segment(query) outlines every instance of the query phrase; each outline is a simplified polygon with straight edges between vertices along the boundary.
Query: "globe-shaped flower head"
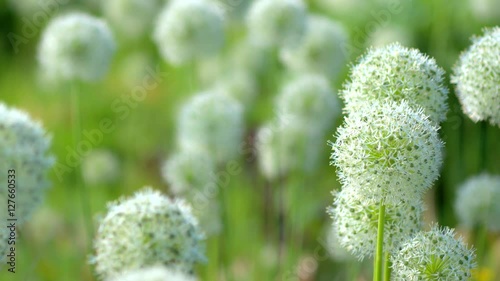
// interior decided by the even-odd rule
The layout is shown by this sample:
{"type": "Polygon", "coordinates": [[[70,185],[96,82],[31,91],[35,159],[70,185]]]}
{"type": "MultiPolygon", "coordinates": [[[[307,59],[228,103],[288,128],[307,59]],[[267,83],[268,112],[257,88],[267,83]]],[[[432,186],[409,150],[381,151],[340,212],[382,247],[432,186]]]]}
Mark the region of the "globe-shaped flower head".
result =
{"type": "Polygon", "coordinates": [[[122,274],[118,277],[106,280],[107,281],[197,281],[194,277],[187,275],[175,270],[162,266],[153,266],[151,267],[143,268],[135,270],[130,271],[122,274]]]}
{"type": "Polygon", "coordinates": [[[470,280],[471,276],[471,271],[475,266],[475,255],[473,250],[467,248],[460,238],[455,240],[453,230],[448,228],[440,228],[436,225],[433,225],[430,231],[417,233],[414,237],[409,239],[401,245],[401,250],[392,257],[392,275],[395,280],[407,280],[411,281],[426,280],[454,280],[461,281],[470,280]]]}
{"type": "Polygon", "coordinates": [[[91,263],[95,263],[98,275],[104,279],[116,277],[120,273],[161,264],[186,274],[192,274],[194,265],[198,262],[205,260],[203,243],[204,237],[198,227],[196,219],[192,216],[190,207],[180,200],[172,200],[158,192],[148,188],[136,193],[133,197],[119,200],[108,205],[108,212],[101,222],[94,242],[95,256],[91,258],[91,263]]]}
{"type": "Polygon", "coordinates": [[[154,39],[164,59],[174,65],[180,65],[195,59],[208,57],[216,54],[222,47],[224,43],[224,33],[223,18],[221,13],[215,4],[209,1],[197,0],[184,0],[182,1],[171,1],[159,15],[154,32],[154,39]]]}
{"type": "Polygon", "coordinates": [[[8,214],[11,218],[17,218],[17,224],[21,224],[27,220],[33,212],[42,202],[45,190],[49,185],[47,174],[54,162],[53,156],[48,155],[48,150],[51,142],[45,131],[40,124],[34,121],[25,113],[16,109],[11,109],[0,103],[0,160],[0,170],[5,172],[0,173],[0,181],[4,183],[4,188],[0,188],[0,199],[3,200],[5,208],[0,209],[0,219],[6,220],[8,214]],[[16,209],[13,213],[14,217],[7,213],[7,200],[9,193],[7,186],[8,180],[14,181],[16,209]]]}
{"type": "Polygon", "coordinates": [[[268,47],[275,47],[296,46],[302,38],[306,29],[307,23],[307,12],[305,4],[300,0],[257,0],[251,7],[247,19],[247,24],[249,31],[251,40],[256,44],[268,47]]]}
{"type": "Polygon", "coordinates": [[[43,33],[38,52],[38,59],[42,69],[49,79],[58,80],[72,80],[93,81],[101,79],[107,73],[111,60],[116,48],[112,34],[106,23],[89,15],[81,13],[72,13],[54,18],[48,25],[43,33]]]}
{"type": "Polygon", "coordinates": [[[445,120],[447,111],[447,97],[448,91],[443,80],[444,70],[437,66],[435,60],[426,56],[415,49],[408,49],[396,43],[385,47],[372,49],[360,59],[357,65],[352,68],[349,81],[340,93],[340,97],[345,101],[345,112],[349,113],[361,110],[362,107],[370,106],[370,102],[374,100],[389,101],[398,101],[406,100],[412,108],[422,107],[431,120],[437,124],[445,120]]]}
{"type": "Polygon", "coordinates": [[[454,74],[452,77],[452,83],[456,84],[456,93],[461,104],[465,114],[474,121],[487,121],[500,127],[500,27],[493,27],[495,28],[485,29],[483,37],[473,37],[473,43],[468,50],[463,53],[454,69],[454,74]]]}
{"type": "MultiPolygon", "coordinates": [[[[343,190],[335,194],[335,200],[333,206],[329,211],[333,221],[333,229],[341,246],[360,259],[372,256],[376,247],[377,239],[379,210],[380,202],[375,203],[365,199],[357,192],[357,188],[350,186],[344,186],[343,190]]],[[[393,253],[398,250],[399,245],[409,237],[421,230],[421,217],[423,209],[423,203],[419,200],[410,200],[405,199],[393,204],[386,204],[386,210],[384,222],[384,250],[393,253]]]]}
{"type": "Polygon", "coordinates": [[[335,78],[343,68],[346,58],[342,47],[347,43],[348,37],[347,32],[341,24],[320,16],[310,16],[308,21],[307,30],[304,37],[298,47],[284,48],[281,53],[281,59],[288,68],[295,72],[311,72],[325,75],[330,78],[335,78]]]}
{"type": "Polygon", "coordinates": [[[177,141],[181,149],[188,152],[193,149],[202,150],[208,153],[216,164],[221,164],[236,157],[243,137],[243,108],[239,102],[232,98],[217,92],[207,92],[198,94],[190,99],[181,110],[179,119],[177,141]]]}
{"type": "Polygon", "coordinates": [[[500,205],[497,203],[500,202],[500,176],[496,175],[496,176],[486,174],[482,174],[471,178],[459,187],[457,197],[455,203],[455,211],[460,222],[467,227],[471,229],[477,226],[483,226],[492,231],[500,231],[500,205]]]}
{"type": "Polygon", "coordinates": [[[332,125],[334,120],[340,113],[340,103],[336,94],[330,86],[327,79],[320,75],[303,75],[286,84],[280,94],[277,98],[276,103],[277,111],[285,117],[296,117],[304,120],[309,126],[316,127],[320,130],[326,129],[332,125]]]}
{"type": "Polygon", "coordinates": [[[109,0],[105,1],[102,1],[104,15],[114,30],[117,30],[122,37],[133,40],[150,36],[150,31],[158,12],[162,6],[164,1],[160,0],[150,0],[146,1],[140,0],[109,0]]]}
{"type": "Polygon", "coordinates": [[[405,102],[400,103],[392,102],[385,103],[373,102],[372,106],[363,107],[347,116],[344,125],[338,129],[336,142],[332,146],[332,163],[338,168],[337,172],[340,180],[344,185],[355,186],[365,198],[377,201],[386,201],[394,204],[403,199],[411,201],[420,199],[424,191],[431,187],[432,183],[437,179],[442,161],[442,152],[443,144],[440,140],[435,126],[424,114],[422,109],[415,111],[405,102]]]}

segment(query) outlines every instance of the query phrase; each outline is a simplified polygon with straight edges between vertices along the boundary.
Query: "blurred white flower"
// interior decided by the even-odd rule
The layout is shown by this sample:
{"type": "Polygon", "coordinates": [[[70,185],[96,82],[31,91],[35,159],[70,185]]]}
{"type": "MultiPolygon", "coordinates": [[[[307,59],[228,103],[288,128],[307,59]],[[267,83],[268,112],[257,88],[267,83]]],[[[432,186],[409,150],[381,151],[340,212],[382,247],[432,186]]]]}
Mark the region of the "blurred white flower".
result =
{"type": "Polygon", "coordinates": [[[338,22],[333,21],[325,17],[314,15],[308,17],[308,21],[306,33],[297,47],[286,47],[280,52],[281,59],[288,68],[293,71],[299,73],[306,73],[310,72],[324,75],[331,79],[336,79],[339,74],[344,68],[346,60],[346,54],[343,49],[346,45],[348,41],[348,34],[344,27],[338,22]]]}
{"type": "Polygon", "coordinates": [[[247,16],[247,24],[249,31],[250,39],[257,45],[268,47],[285,47],[296,46],[302,38],[305,32],[307,24],[307,8],[302,0],[257,0],[252,5],[247,16]]]}
{"type": "Polygon", "coordinates": [[[181,1],[171,1],[163,10],[158,17],[153,37],[164,59],[174,65],[180,65],[191,61],[195,59],[210,57],[218,53],[223,46],[225,39],[222,13],[212,2],[201,0],[183,0],[181,1]]]}
{"type": "Polygon", "coordinates": [[[107,0],[101,2],[103,12],[105,17],[109,22],[113,30],[116,30],[119,35],[124,38],[135,40],[149,36],[149,34],[158,13],[164,4],[164,0],[107,0]]]}
{"type": "Polygon", "coordinates": [[[23,224],[42,203],[45,192],[49,185],[48,173],[54,163],[54,158],[47,153],[51,144],[51,139],[43,128],[38,122],[34,121],[24,112],[13,108],[9,108],[0,102],[0,172],[0,182],[4,183],[4,188],[0,188],[0,198],[4,199],[3,203],[5,207],[0,213],[0,219],[6,221],[8,213],[6,204],[9,193],[7,186],[8,180],[15,180],[15,197],[16,205],[15,216],[18,225],[23,224]],[[10,174],[8,170],[15,170],[10,174]],[[13,177],[8,175],[16,175],[13,177]]]}
{"type": "Polygon", "coordinates": [[[181,150],[188,152],[193,149],[199,150],[203,150],[209,154],[217,165],[236,158],[243,138],[244,127],[243,116],[243,107],[239,102],[232,98],[217,92],[208,92],[200,93],[194,96],[182,107],[177,128],[177,142],[181,150]]]}
{"type": "Polygon", "coordinates": [[[64,80],[72,80],[95,81],[103,78],[107,72],[116,48],[115,42],[112,34],[107,24],[103,21],[92,16],[82,13],[70,13],[55,18],[50,21],[43,33],[39,47],[38,53],[38,57],[41,67],[47,78],[55,81],[64,80]]]}
{"type": "Polygon", "coordinates": [[[92,185],[103,184],[109,184],[113,183],[117,181],[120,175],[120,162],[118,158],[114,153],[109,150],[103,149],[95,149],[90,152],[83,160],[82,165],[82,174],[83,180],[87,183],[92,185]]]}
{"type": "Polygon", "coordinates": [[[460,223],[471,229],[477,226],[483,226],[492,231],[500,231],[500,204],[497,203],[500,202],[500,176],[496,175],[482,174],[469,179],[459,187],[454,207],[460,223]]]}
{"type": "Polygon", "coordinates": [[[176,270],[173,270],[167,267],[159,265],[143,268],[142,268],[126,272],[115,278],[109,279],[105,281],[196,281],[196,278],[185,274],[176,270]]]}
{"type": "Polygon", "coordinates": [[[157,191],[147,188],[136,193],[130,198],[123,198],[108,205],[108,212],[100,223],[97,235],[94,241],[95,255],[91,258],[90,262],[96,265],[96,272],[103,279],[114,278],[123,272],[161,264],[186,274],[192,274],[196,263],[205,261],[204,237],[199,228],[197,221],[192,214],[190,206],[182,200],[172,200],[157,191]]]}
{"type": "Polygon", "coordinates": [[[456,84],[456,93],[466,115],[475,122],[482,121],[489,121],[492,125],[496,125],[500,127],[500,27],[495,27],[484,30],[484,35],[480,37],[473,37],[473,42],[467,51],[463,52],[459,60],[454,68],[454,74],[451,79],[452,83],[456,84]]]}

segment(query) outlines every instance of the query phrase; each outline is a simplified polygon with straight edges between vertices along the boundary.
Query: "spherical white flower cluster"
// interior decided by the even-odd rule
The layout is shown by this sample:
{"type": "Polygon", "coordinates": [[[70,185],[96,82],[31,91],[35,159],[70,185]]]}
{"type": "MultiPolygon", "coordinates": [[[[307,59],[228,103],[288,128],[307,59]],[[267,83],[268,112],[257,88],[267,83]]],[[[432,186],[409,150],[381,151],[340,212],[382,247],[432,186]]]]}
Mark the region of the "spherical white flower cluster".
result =
{"type": "Polygon", "coordinates": [[[148,267],[130,271],[123,274],[115,278],[108,279],[107,281],[195,281],[196,279],[191,276],[178,271],[172,269],[157,265],[157,266],[148,267]]]}
{"type": "Polygon", "coordinates": [[[408,49],[396,43],[382,48],[372,49],[360,59],[359,63],[352,68],[349,82],[344,85],[344,89],[340,92],[340,96],[345,102],[345,112],[355,112],[370,106],[370,102],[377,100],[382,102],[395,101],[399,102],[405,100],[414,110],[421,107],[431,120],[438,124],[446,119],[448,90],[443,82],[444,70],[437,66],[435,60],[426,56],[415,49],[408,49]]]}
{"type": "MultiPolygon", "coordinates": [[[[8,174],[8,170],[15,170],[15,175],[16,205],[15,216],[18,225],[23,223],[29,218],[32,213],[42,202],[45,190],[49,185],[49,181],[47,175],[55,160],[48,153],[51,142],[45,131],[40,124],[32,120],[26,113],[16,109],[8,107],[1,103],[0,104],[0,170],[5,172],[0,173],[0,182],[7,184],[9,179],[8,174]]],[[[9,192],[7,186],[0,189],[0,199],[6,204],[9,192]]],[[[5,205],[5,210],[0,211],[0,219],[6,221],[7,211],[7,205],[5,205]]]]}
{"type": "Polygon", "coordinates": [[[256,44],[268,47],[287,47],[296,46],[302,38],[305,32],[307,24],[307,10],[305,5],[302,0],[257,0],[251,5],[247,19],[247,24],[251,40],[256,44]]]}
{"type": "Polygon", "coordinates": [[[103,184],[108,184],[113,183],[117,181],[120,175],[120,164],[119,160],[116,155],[112,152],[108,150],[104,149],[97,149],[90,152],[84,159],[82,163],[82,176],[85,182],[92,185],[103,184]]]}
{"type": "Polygon", "coordinates": [[[471,229],[477,226],[483,226],[492,231],[500,231],[500,205],[497,203],[500,202],[500,176],[496,175],[482,174],[469,179],[459,187],[457,196],[454,207],[460,223],[471,229]]]}
{"type": "Polygon", "coordinates": [[[103,21],[83,13],[71,13],[54,18],[48,25],[43,33],[38,52],[38,59],[45,76],[52,80],[72,80],[95,81],[103,78],[107,72],[116,47],[113,36],[107,24],[103,21]]]}
{"type": "Polygon", "coordinates": [[[178,127],[177,140],[178,144],[182,150],[188,152],[193,149],[202,150],[209,154],[213,160],[217,164],[223,163],[236,157],[242,141],[243,135],[243,108],[239,102],[232,98],[217,92],[205,92],[194,96],[185,104],[180,113],[178,127]]]}
{"type": "Polygon", "coordinates": [[[147,188],[136,193],[133,197],[119,200],[110,204],[108,208],[108,212],[101,222],[94,242],[95,256],[91,258],[91,263],[95,263],[97,272],[103,279],[114,278],[121,273],[159,264],[165,265],[187,274],[192,274],[195,263],[205,260],[203,240],[204,236],[199,230],[196,219],[192,216],[190,207],[181,200],[172,200],[156,191],[147,188]]]}
{"type": "Polygon", "coordinates": [[[414,110],[405,102],[398,103],[394,102],[385,103],[374,101],[371,105],[363,107],[346,117],[344,125],[338,129],[336,142],[332,144],[332,163],[338,168],[337,172],[340,180],[344,186],[355,186],[365,198],[390,203],[396,203],[403,199],[411,201],[420,199],[424,191],[431,187],[432,183],[437,179],[442,161],[442,152],[443,144],[439,138],[436,127],[425,116],[422,109],[414,110]]]}
{"type": "Polygon", "coordinates": [[[106,1],[102,1],[102,9],[106,19],[108,20],[113,29],[117,30],[125,39],[138,39],[149,35],[148,33],[152,26],[158,12],[164,3],[164,0],[150,0],[146,1],[140,0],[108,0],[106,1]]]}
{"type": "Polygon", "coordinates": [[[340,103],[335,92],[331,88],[327,79],[319,75],[304,75],[286,84],[276,101],[276,107],[279,113],[285,117],[289,116],[304,120],[309,126],[318,127],[320,131],[327,129],[332,125],[334,120],[340,113],[340,103]]]}
{"type": "Polygon", "coordinates": [[[302,173],[310,173],[314,171],[317,166],[321,150],[320,149],[323,142],[320,131],[311,126],[303,120],[296,118],[288,118],[280,124],[272,122],[261,127],[257,133],[256,142],[256,148],[259,156],[258,161],[261,172],[268,179],[274,180],[289,173],[295,172],[302,173]]]}
{"type": "Polygon", "coordinates": [[[454,74],[452,77],[452,83],[456,84],[456,93],[461,104],[465,114],[475,122],[480,121],[488,121],[493,125],[500,126],[500,26],[488,29],[484,29],[484,36],[473,38],[473,43],[467,51],[463,52],[457,64],[454,69],[454,74]]]}
{"type": "Polygon", "coordinates": [[[215,169],[213,161],[207,153],[200,151],[190,150],[186,152],[181,151],[171,156],[164,164],[162,168],[162,173],[164,178],[169,185],[171,190],[174,194],[179,195],[191,190],[199,190],[210,181],[210,177],[214,173],[215,169]]]}
{"type": "Polygon", "coordinates": [[[208,57],[214,55],[219,52],[223,45],[225,40],[222,14],[215,5],[209,1],[199,0],[184,0],[182,1],[172,1],[166,6],[159,16],[154,32],[154,39],[164,59],[174,65],[179,65],[196,59],[208,57]]]}
{"type": "Polygon", "coordinates": [[[302,73],[310,72],[324,75],[330,78],[336,78],[345,65],[346,57],[343,49],[347,43],[348,37],[347,31],[341,24],[324,17],[318,16],[310,16],[308,20],[307,30],[300,44],[296,47],[285,48],[280,52],[281,59],[288,68],[295,72],[302,73]]]}
{"type": "MultiPolygon", "coordinates": [[[[329,211],[333,221],[333,227],[341,246],[360,259],[372,256],[376,247],[380,202],[371,202],[358,193],[358,188],[352,186],[346,187],[345,185],[340,192],[334,193],[335,199],[333,206],[329,211]]],[[[404,199],[394,204],[386,203],[385,207],[384,232],[384,251],[394,253],[402,242],[419,231],[421,227],[421,217],[423,209],[423,204],[421,200],[404,199]]]]}
{"type": "Polygon", "coordinates": [[[470,280],[471,276],[471,271],[475,266],[475,255],[473,250],[467,248],[460,238],[455,240],[453,230],[448,228],[440,228],[434,225],[430,231],[418,233],[403,244],[400,251],[392,258],[392,277],[396,280],[407,280],[411,281],[428,280],[470,280]]]}

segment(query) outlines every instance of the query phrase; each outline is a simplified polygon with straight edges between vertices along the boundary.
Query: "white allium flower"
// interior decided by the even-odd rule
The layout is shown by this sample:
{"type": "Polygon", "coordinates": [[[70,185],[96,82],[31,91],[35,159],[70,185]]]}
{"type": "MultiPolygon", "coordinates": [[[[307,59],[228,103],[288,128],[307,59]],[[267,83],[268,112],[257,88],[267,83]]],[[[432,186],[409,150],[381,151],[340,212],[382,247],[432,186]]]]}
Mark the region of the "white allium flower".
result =
{"type": "MultiPolygon", "coordinates": [[[[367,257],[372,257],[376,249],[379,211],[380,202],[371,202],[367,200],[358,192],[358,188],[354,186],[344,186],[341,192],[334,193],[335,197],[333,208],[328,210],[333,220],[333,227],[339,241],[340,245],[346,249],[360,260],[367,257]]],[[[421,200],[412,200],[408,198],[393,204],[386,204],[385,209],[384,240],[384,250],[393,253],[398,250],[398,246],[409,237],[421,230],[421,218],[423,210],[423,204],[421,200]]]]}
{"type": "Polygon", "coordinates": [[[340,102],[336,94],[331,88],[327,79],[320,75],[309,75],[301,76],[286,84],[275,102],[279,113],[288,116],[296,117],[304,120],[310,126],[317,127],[320,131],[330,127],[335,119],[340,113],[340,102]]]}
{"type": "Polygon", "coordinates": [[[203,240],[204,236],[200,231],[196,220],[191,213],[190,206],[181,200],[172,200],[157,191],[147,188],[138,192],[132,198],[124,198],[109,204],[107,213],[100,223],[97,235],[94,241],[95,254],[90,261],[96,265],[96,271],[102,279],[113,278],[124,272],[160,264],[167,266],[187,274],[192,274],[196,263],[205,260],[203,240]]]}
{"type": "Polygon", "coordinates": [[[303,73],[311,72],[324,75],[330,78],[336,78],[345,65],[346,57],[343,48],[348,39],[348,34],[344,27],[339,23],[322,16],[309,16],[308,21],[307,30],[298,47],[284,48],[280,53],[281,59],[286,66],[294,72],[303,73]]]}
{"type": "Polygon", "coordinates": [[[243,114],[243,107],[239,102],[232,98],[217,92],[205,92],[193,96],[183,107],[180,113],[177,137],[177,142],[181,149],[188,152],[192,149],[199,149],[204,150],[209,153],[216,164],[220,164],[235,158],[237,155],[242,141],[244,129],[243,114]]]}
{"type": "Polygon", "coordinates": [[[176,153],[167,159],[162,168],[162,173],[163,177],[168,184],[172,192],[177,195],[183,194],[192,189],[200,190],[205,184],[211,180],[211,176],[215,171],[215,166],[210,155],[203,151],[197,151],[193,149],[189,149],[188,151],[182,151],[176,153]]]}
{"type": "Polygon", "coordinates": [[[411,201],[419,199],[438,177],[443,156],[442,155],[443,144],[437,133],[438,128],[425,116],[422,109],[418,110],[411,109],[405,101],[401,103],[391,102],[374,102],[347,116],[344,125],[338,129],[336,142],[332,144],[331,164],[336,165],[339,178],[343,184],[357,187],[360,193],[368,199],[378,201],[382,200],[391,203],[399,202],[403,198],[411,201]]]}
{"type": "Polygon", "coordinates": [[[473,37],[473,43],[467,51],[463,52],[457,64],[454,69],[454,74],[452,77],[452,83],[456,84],[456,93],[461,104],[465,114],[475,122],[480,121],[488,121],[493,125],[500,126],[500,27],[493,27],[495,28],[485,29],[483,37],[473,37]]]}
{"type": "Polygon", "coordinates": [[[126,272],[115,278],[109,279],[105,281],[196,281],[196,278],[178,271],[159,265],[149,267],[145,268],[142,268],[126,272]]]}
{"type": "Polygon", "coordinates": [[[251,40],[257,45],[269,47],[285,47],[294,46],[298,44],[302,38],[305,32],[307,24],[307,9],[302,0],[257,0],[251,5],[247,18],[247,24],[251,40]]]}
{"type": "MultiPolygon", "coordinates": [[[[0,189],[0,197],[7,198],[9,193],[7,186],[8,179],[14,179],[8,176],[8,170],[15,170],[15,200],[16,204],[15,215],[13,218],[17,218],[17,224],[19,225],[25,222],[33,212],[42,202],[45,191],[49,185],[48,175],[49,169],[54,165],[54,158],[47,154],[51,143],[51,139],[39,123],[32,120],[26,113],[16,109],[8,107],[0,103],[0,172],[0,182],[4,183],[4,187],[0,189]]],[[[6,199],[5,200],[0,215],[0,219],[6,221],[8,215],[7,210],[6,199]]]]}
{"type": "Polygon", "coordinates": [[[103,12],[105,17],[109,22],[113,29],[117,30],[120,35],[127,39],[138,39],[148,36],[158,12],[164,4],[164,0],[108,0],[101,2],[103,12]]]}
{"type": "Polygon", "coordinates": [[[469,179],[459,187],[457,197],[455,203],[455,211],[458,217],[459,221],[467,227],[471,229],[477,226],[483,225],[488,229],[492,231],[500,231],[500,203],[500,176],[494,175],[482,174],[469,179]]]}
{"type": "Polygon", "coordinates": [[[273,180],[293,172],[302,173],[312,173],[317,167],[320,157],[321,148],[324,143],[322,132],[302,119],[282,117],[285,118],[283,122],[272,122],[261,127],[257,133],[256,142],[256,148],[258,155],[258,162],[261,171],[266,178],[273,180]]]}
{"type": "Polygon", "coordinates": [[[434,59],[428,57],[417,50],[406,48],[396,43],[380,48],[370,49],[351,70],[350,79],[340,93],[340,97],[345,101],[345,113],[356,112],[369,105],[371,101],[378,100],[386,102],[406,100],[412,108],[422,107],[432,121],[439,123],[446,119],[448,90],[443,81],[444,71],[436,63],[434,59]]]}
{"type": "Polygon", "coordinates": [[[95,149],[90,152],[83,160],[82,165],[82,176],[85,182],[92,185],[101,184],[109,184],[117,181],[120,174],[120,164],[119,160],[115,154],[109,150],[103,149],[95,149]]]}
{"type": "Polygon", "coordinates": [[[229,72],[218,81],[216,83],[215,87],[215,91],[233,98],[240,102],[240,103],[246,107],[250,107],[256,98],[258,87],[256,80],[248,71],[244,70],[233,70],[229,72]]]}
{"type": "Polygon", "coordinates": [[[180,1],[173,1],[166,5],[160,14],[154,32],[154,39],[164,59],[174,65],[180,65],[195,59],[208,57],[216,54],[223,47],[225,38],[222,14],[214,4],[209,1],[199,0],[184,0],[180,1]]]}
{"type": "Polygon", "coordinates": [[[429,232],[421,231],[401,245],[401,249],[397,254],[392,257],[392,274],[393,280],[407,280],[411,281],[424,280],[454,280],[458,281],[471,279],[471,271],[475,266],[475,255],[473,249],[468,249],[461,238],[455,239],[455,235],[454,230],[446,227],[441,228],[434,224],[429,232]]]}
{"type": "Polygon", "coordinates": [[[43,33],[38,52],[38,58],[42,69],[46,74],[48,78],[56,80],[69,80],[73,79],[87,81],[95,81],[103,78],[107,72],[112,58],[115,52],[116,46],[113,36],[107,24],[103,21],[92,16],[82,13],[71,13],[53,18],[46,28],[43,33]]]}

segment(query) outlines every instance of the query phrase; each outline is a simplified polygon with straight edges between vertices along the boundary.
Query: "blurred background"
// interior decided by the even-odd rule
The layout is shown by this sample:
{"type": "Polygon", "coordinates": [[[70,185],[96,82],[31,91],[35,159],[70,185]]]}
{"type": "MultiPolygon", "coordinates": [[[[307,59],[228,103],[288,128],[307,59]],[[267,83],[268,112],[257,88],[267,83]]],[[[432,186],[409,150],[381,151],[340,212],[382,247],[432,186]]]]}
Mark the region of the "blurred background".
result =
{"type": "MultiPolygon", "coordinates": [[[[216,1],[236,11],[226,25],[226,41],[222,53],[216,57],[175,67],[162,59],[151,37],[152,27],[130,38],[134,22],[115,21],[97,0],[8,0],[0,2],[0,102],[26,111],[35,119],[41,121],[52,136],[52,151],[58,163],[51,173],[52,186],[47,192],[45,202],[18,232],[17,273],[12,275],[3,268],[0,272],[0,280],[58,281],[75,280],[96,280],[93,269],[87,262],[92,252],[92,240],[99,216],[105,215],[107,202],[123,196],[129,196],[144,186],[151,186],[173,196],[171,189],[162,177],[162,164],[175,150],[176,121],[180,107],[192,96],[231,75],[222,62],[236,56],[245,59],[246,53],[238,54],[247,35],[244,18],[248,3],[216,1]],[[75,10],[83,11],[107,19],[115,35],[118,48],[106,78],[100,82],[81,85],[79,89],[79,106],[82,132],[91,132],[99,127],[102,120],[111,120],[114,128],[78,158],[76,168],[58,169],[76,154],[72,141],[73,119],[69,87],[48,85],[39,71],[36,55],[41,34],[48,21],[59,14],[75,10]],[[131,91],[152,73],[157,82],[141,101],[130,100],[131,91]],[[84,205],[90,208],[94,224],[93,230],[86,225],[83,211],[84,205]],[[85,188],[88,199],[83,203],[81,188],[85,188]],[[124,108],[121,113],[112,108],[118,103],[124,108]]],[[[468,47],[471,35],[480,35],[483,27],[500,25],[500,0],[422,0],[418,1],[378,0],[314,0],[306,2],[310,13],[322,15],[341,23],[350,35],[344,54],[346,62],[337,78],[329,80],[333,89],[340,89],[347,77],[350,65],[371,46],[380,46],[397,41],[406,46],[416,48],[434,58],[447,73],[446,79],[450,90],[448,119],[442,124],[441,137],[446,143],[445,162],[439,179],[426,198],[426,222],[436,221],[445,226],[455,227],[466,238],[471,235],[458,225],[453,209],[456,188],[469,177],[484,171],[500,175],[500,128],[487,125],[487,161],[483,169],[480,158],[480,126],[464,116],[449,80],[449,74],[460,53],[468,47]]],[[[223,227],[231,232],[224,240],[226,255],[224,265],[217,263],[218,235],[209,235],[207,242],[208,263],[198,266],[199,280],[333,280],[371,280],[371,261],[358,262],[348,257],[336,257],[327,234],[331,220],[324,210],[332,203],[331,191],[339,188],[334,167],[329,165],[330,152],[326,140],[334,140],[334,132],[343,119],[340,115],[321,143],[320,165],[313,173],[291,176],[287,183],[285,220],[287,224],[286,232],[285,259],[279,257],[280,245],[277,225],[281,222],[276,205],[275,187],[281,183],[267,181],[260,173],[252,150],[238,160],[244,171],[232,177],[225,191],[227,216],[223,227]]],[[[274,116],[273,103],[283,84],[291,77],[274,52],[265,57],[264,69],[256,78],[256,99],[245,115],[245,141],[251,146],[257,129],[274,116]]],[[[500,280],[500,240],[495,233],[489,236],[491,254],[489,261],[477,276],[477,280],[500,280]]],[[[216,219],[203,227],[213,227],[220,222],[216,219]]]]}

